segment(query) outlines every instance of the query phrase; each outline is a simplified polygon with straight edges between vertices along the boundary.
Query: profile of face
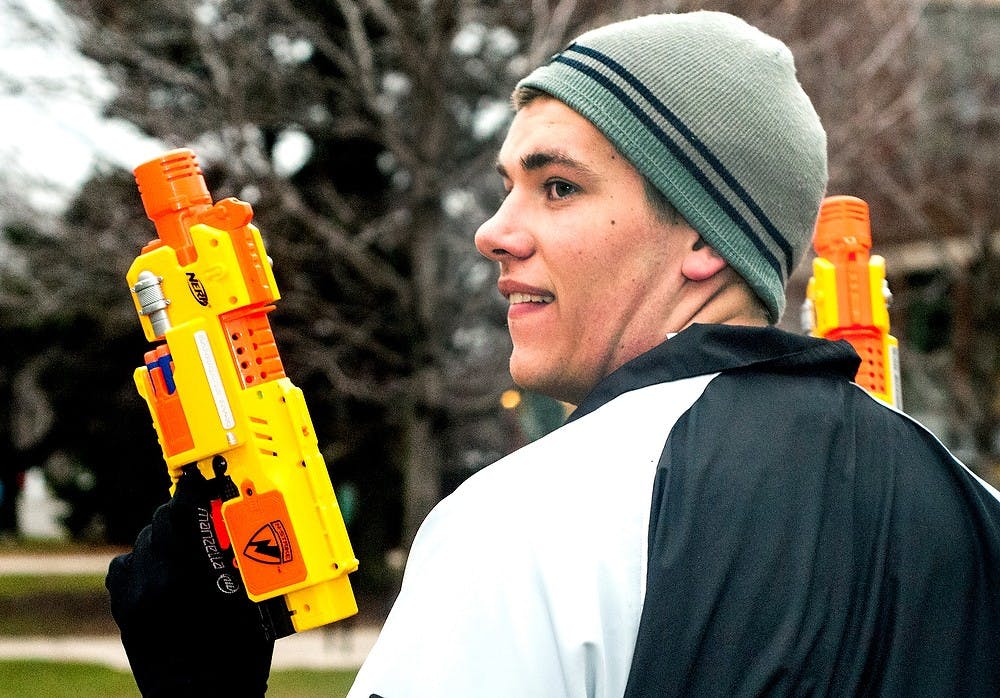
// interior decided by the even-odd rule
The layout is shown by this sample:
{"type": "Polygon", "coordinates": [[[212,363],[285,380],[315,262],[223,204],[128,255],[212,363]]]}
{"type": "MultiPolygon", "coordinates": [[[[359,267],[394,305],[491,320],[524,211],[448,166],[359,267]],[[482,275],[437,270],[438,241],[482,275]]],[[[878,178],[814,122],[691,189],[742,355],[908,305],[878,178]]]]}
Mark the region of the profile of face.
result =
{"type": "Polygon", "coordinates": [[[640,174],[588,120],[554,98],[538,97],[517,112],[499,154],[497,167],[507,193],[499,209],[475,234],[479,252],[500,264],[499,291],[509,300],[508,323],[514,347],[509,363],[512,377],[522,387],[576,404],[604,377],[624,363],[663,341],[672,329],[667,320],[685,281],[680,271],[683,257],[697,240],[698,234],[685,225],[672,225],[659,217],[647,199],[640,174]]]}

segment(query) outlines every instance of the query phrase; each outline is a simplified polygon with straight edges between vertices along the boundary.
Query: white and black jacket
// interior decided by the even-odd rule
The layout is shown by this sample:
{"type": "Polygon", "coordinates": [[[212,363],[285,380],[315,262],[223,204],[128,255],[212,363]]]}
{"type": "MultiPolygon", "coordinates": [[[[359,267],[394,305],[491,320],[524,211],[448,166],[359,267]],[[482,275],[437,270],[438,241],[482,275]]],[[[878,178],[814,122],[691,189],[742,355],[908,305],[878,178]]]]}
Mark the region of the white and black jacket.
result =
{"type": "Polygon", "coordinates": [[[599,384],[563,427],[476,474],[430,513],[414,544],[399,597],[351,693],[351,698],[514,698],[700,696],[999,696],[1000,685],[1000,496],[953,458],[929,432],[850,383],[859,361],[849,346],[764,328],[695,325],[621,368],[599,384]]]}

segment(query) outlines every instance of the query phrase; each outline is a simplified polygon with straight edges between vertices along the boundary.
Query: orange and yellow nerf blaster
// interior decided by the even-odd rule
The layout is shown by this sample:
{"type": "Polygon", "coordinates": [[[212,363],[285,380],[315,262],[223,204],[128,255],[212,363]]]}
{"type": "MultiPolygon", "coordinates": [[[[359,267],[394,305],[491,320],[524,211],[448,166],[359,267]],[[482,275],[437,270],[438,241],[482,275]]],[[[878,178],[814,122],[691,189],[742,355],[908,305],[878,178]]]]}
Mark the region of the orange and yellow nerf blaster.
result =
{"type": "Polygon", "coordinates": [[[803,316],[804,323],[812,336],[849,341],[862,359],[855,381],[880,400],[901,410],[901,399],[898,342],[889,332],[888,305],[892,298],[885,277],[885,261],[881,256],[868,254],[872,244],[868,204],[861,199],[849,196],[830,196],[822,201],[814,237],[815,256],[813,263],[813,277],[808,281],[803,316]]]}
{"type": "Polygon", "coordinates": [[[146,339],[157,344],[134,374],[136,386],[149,408],[172,483],[188,468],[197,467],[206,478],[220,478],[221,517],[249,598],[258,603],[275,638],[330,623],[358,612],[348,575],[358,566],[302,393],[285,374],[267,315],[280,297],[259,230],[251,224],[251,205],[231,197],[213,204],[193,151],[182,149],[169,152],[134,169],[146,213],[155,225],[158,237],[145,246],[128,271],[127,278],[146,339]]]}

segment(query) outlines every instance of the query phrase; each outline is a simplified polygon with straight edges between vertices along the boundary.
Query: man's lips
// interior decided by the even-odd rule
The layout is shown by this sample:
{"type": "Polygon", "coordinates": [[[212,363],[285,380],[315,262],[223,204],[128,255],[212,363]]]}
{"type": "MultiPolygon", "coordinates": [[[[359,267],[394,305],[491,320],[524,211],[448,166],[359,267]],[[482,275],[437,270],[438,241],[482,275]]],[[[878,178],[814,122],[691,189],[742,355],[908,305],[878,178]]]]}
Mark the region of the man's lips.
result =
{"type": "Polygon", "coordinates": [[[508,300],[511,305],[514,305],[528,303],[535,303],[544,304],[552,302],[555,298],[550,295],[542,295],[522,293],[513,293],[508,296],[508,300]]]}
{"type": "Polygon", "coordinates": [[[553,294],[543,289],[523,284],[506,279],[501,279],[498,283],[498,288],[501,294],[508,299],[511,306],[526,304],[547,304],[552,302],[556,299],[553,294]]]}

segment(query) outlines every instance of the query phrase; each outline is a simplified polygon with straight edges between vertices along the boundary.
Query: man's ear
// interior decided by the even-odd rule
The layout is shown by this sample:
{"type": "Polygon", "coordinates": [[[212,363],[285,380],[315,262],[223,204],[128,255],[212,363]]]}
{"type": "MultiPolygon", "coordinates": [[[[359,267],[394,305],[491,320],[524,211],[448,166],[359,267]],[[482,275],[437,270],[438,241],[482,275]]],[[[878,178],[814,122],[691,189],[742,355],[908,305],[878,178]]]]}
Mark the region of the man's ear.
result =
{"type": "Polygon", "coordinates": [[[727,266],[727,262],[711,247],[700,237],[694,244],[692,248],[686,255],[682,262],[681,271],[685,278],[692,281],[703,281],[709,279],[727,266]]]}

